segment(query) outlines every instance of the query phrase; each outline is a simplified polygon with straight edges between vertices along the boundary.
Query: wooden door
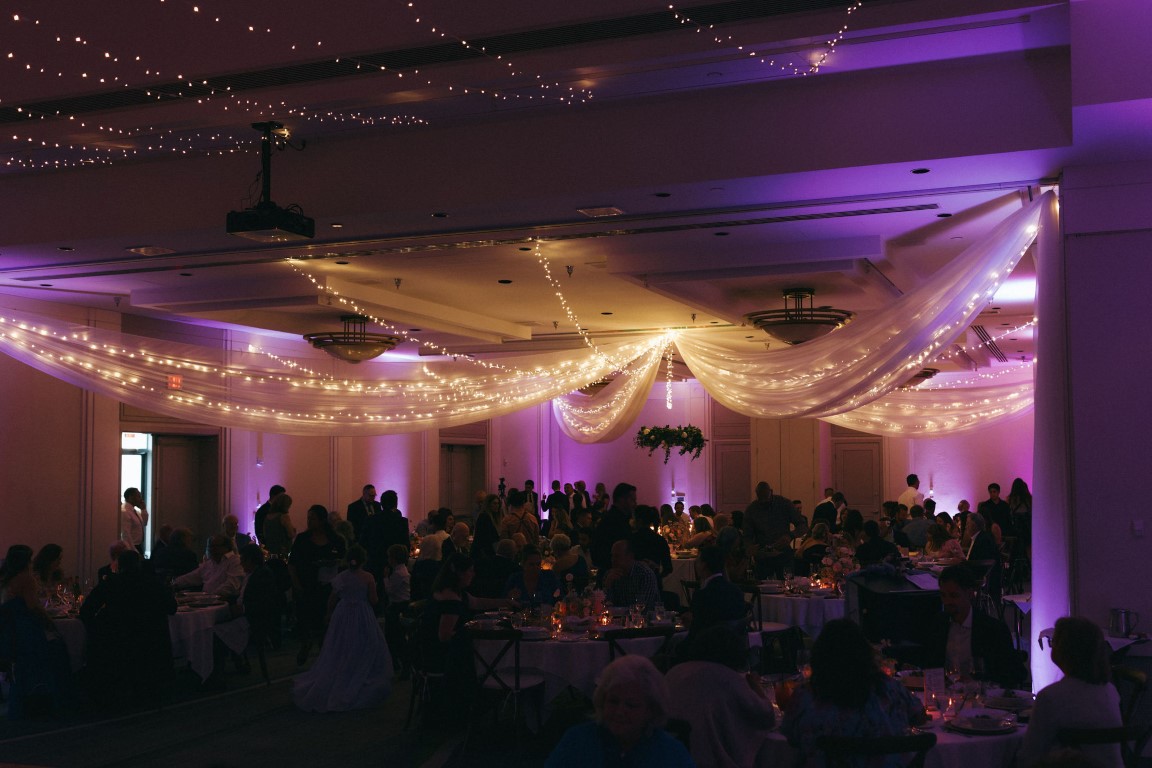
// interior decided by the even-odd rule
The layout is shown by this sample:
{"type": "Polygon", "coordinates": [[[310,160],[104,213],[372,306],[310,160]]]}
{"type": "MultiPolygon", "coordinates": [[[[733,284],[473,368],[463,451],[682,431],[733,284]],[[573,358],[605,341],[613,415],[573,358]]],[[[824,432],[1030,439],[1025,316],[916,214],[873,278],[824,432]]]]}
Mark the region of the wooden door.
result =
{"type": "Polygon", "coordinates": [[[199,547],[208,537],[221,529],[222,514],[219,501],[218,439],[214,436],[192,436],[156,435],[153,442],[154,466],[153,470],[152,523],[154,530],[165,523],[175,528],[186,527],[193,531],[193,549],[199,553],[199,547]]]}
{"type": "Polygon", "coordinates": [[[475,491],[485,487],[485,445],[476,445],[442,444],[440,448],[440,505],[451,509],[457,517],[470,517],[473,509],[475,491]]]}
{"type": "Polygon", "coordinates": [[[858,509],[866,519],[877,517],[882,501],[882,447],[880,438],[870,439],[854,438],[840,441],[834,438],[832,443],[833,475],[833,487],[844,494],[849,508],[858,509]]]}

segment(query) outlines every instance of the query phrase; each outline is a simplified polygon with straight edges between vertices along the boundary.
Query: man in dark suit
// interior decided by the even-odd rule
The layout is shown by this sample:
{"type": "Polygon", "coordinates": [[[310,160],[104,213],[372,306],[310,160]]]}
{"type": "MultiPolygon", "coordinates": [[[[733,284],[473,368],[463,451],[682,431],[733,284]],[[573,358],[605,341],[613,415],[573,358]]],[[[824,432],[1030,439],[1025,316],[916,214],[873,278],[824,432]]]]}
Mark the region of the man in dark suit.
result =
{"type": "Polygon", "coordinates": [[[689,628],[687,636],[677,649],[676,654],[678,658],[685,659],[691,654],[693,644],[703,631],[718,625],[727,625],[734,628],[746,620],[748,612],[743,590],[727,579],[724,572],[725,554],[715,545],[710,544],[701,547],[695,565],[699,586],[692,596],[690,607],[685,619],[689,628]]]}
{"type": "MultiPolygon", "coordinates": [[[[528,508],[535,516],[542,509],[540,497],[538,493],[534,491],[534,481],[530,479],[524,480],[524,491],[528,508]]],[[[501,496],[505,495],[501,492],[501,496]]]]}
{"type": "Polygon", "coordinates": [[[963,674],[967,669],[979,674],[982,665],[984,678],[1004,686],[1015,687],[1023,683],[1025,674],[1020,654],[1013,648],[1008,628],[1003,622],[974,608],[980,577],[968,564],[960,564],[943,569],[938,580],[943,610],[931,626],[924,666],[958,670],[963,674]]]}
{"type": "Polygon", "coordinates": [[[603,573],[611,567],[611,547],[616,541],[630,539],[632,531],[631,520],[637,504],[637,490],[635,486],[627,483],[619,483],[613,490],[612,505],[605,513],[593,531],[590,554],[594,565],[603,573]]]}
{"type": "Polygon", "coordinates": [[[271,507],[271,501],[277,496],[286,492],[285,487],[277,484],[270,487],[267,501],[259,507],[255,514],[254,521],[254,534],[257,540],[262,543],[264,521],[271,507]]]}
{"type": "Polygon", "coordinates": [[[357,542],[363,542],[365,522],[371,517],[384,512],[381,503],[376,500],[377,493],[373,484],[363,486],[361,497],[348,505],[346,518],[351,524],[355,533],[357,542]]]}
{"type": "Polygon", "coordinates": [[[980,514],[968,515],[965,532],[971,541],[966,555],[968,563],[981,569],[978,577],[986,577],[988,593],[995,601],[999,601],[1001,594],[1001,559],[1000,550],[992,533],[986,530],[986,521],[980,514]]]}
{"type": "Polygon", "coordinates": [[[838,532],[838,519],[846,507],[846,498],[843,493],[837,491],[832,493],[829,499],[818,504],[814,509],[812,517],[812,526],[819,522],[824,522],[832,534],[838,532]]]}
{"type": "MultiPolygon", "coordinates": [[[[398,494],[393,490],[386,490],[382,495],[379,502],[375,502],[375,489],[367,485],[365,493],[371,488],[371,497],[377,511],[363,518],[361,529],[357,531],[357,541],[367,551],[368,559],[363,568],[376,578],[378,590],[383,590],[383,581],[388,562],[387,552],[392,545],[410,546],[410,533],[409,522],[398,509],[398,494]]],[[[359,505],[360,511],[365,511],[370,507],[355,501],[349,508],[349,521],[353,508],[359,505]]]]}

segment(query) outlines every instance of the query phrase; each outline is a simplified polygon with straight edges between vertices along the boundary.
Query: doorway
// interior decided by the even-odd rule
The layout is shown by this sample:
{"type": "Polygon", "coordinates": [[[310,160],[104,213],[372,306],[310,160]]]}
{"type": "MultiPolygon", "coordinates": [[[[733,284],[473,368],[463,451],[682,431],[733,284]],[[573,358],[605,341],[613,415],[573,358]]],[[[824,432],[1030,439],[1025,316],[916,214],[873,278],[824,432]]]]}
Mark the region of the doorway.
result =
{"type": "Polygon", "coordinates": [[[878,516],[882,500],[882,438],[833,425],[831,442],[832,454],[832,475],[833,487],[844,494],[849,508],[858,509],[866,519],[873,519],[878,516]]]}
{"type": "Polygon", "coordinates": [[[157,527],[164,525],[192,530],[194,542],[204,542],[221,528],[221,514],[219,500],[219,444],[217,436],[173,435],[152,435],[154,462],[152,496],[154,500],[151,523],[157,527]]]}
{"type": "Polygon", "coordinates": [[[486,488],[486,447],[481,445],[440,444],[440,505],[452,510],[455,517],[470,519],[473,511],[474,497],[477,490],[486,488]]]}

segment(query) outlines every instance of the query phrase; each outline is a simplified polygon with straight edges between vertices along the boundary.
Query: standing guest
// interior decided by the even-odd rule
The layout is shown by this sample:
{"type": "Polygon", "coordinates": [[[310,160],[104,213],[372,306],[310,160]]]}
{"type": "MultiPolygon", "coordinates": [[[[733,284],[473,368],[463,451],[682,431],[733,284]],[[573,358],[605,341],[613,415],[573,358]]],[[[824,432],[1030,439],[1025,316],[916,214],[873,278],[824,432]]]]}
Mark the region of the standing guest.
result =
{"type": "Polygon", "coordinates": [[[780,578],[784,569],[792,566],[793,554],[791,543],[793,538],[804,535],[808,529],[807,521],[786,498],[775,494],[768,483],[761,481],[756,488],[756,499],[750,503],[744,513],[743,533],[746,543],[750,548],[754,559],[757,579],[772,577],[780,578]]]}
{"type": "Polygon", "coordinates": [[[265,517],[263,526],[260,533],[260,541],[270,555],[279,558],[287,556],[296,537],[295,527],[290,517],[290,509],[294,499],[286,493],[282,493],[270,500],[270,509],[265,517]]]}
{"type": "Polygon", "coordinates": [[[656,574],[658,589],[663,592],[663,580],[671,575],[673,570],[670,550],[667,540],[657,532],[658,522],[658,511],[652,506],[638,506],[635,512],[636,525],[631,537],[632,549],[637,559],[645,564],[656,574]]]}
{"type": "Polygon", "coordinates": [[[385,635],[392,657],[394,670],[399,674],[401,679],[407,679],[410,673],[410,664],[405,632],[402,622],[402,615],[409,609],[411,597],[411,580],[407,565],[409,554],[407,547],[397,544],[389,548],[388,553],[389,568],[384,583],[387,606],[385,613],[385,635]]]}
{"type": "Polygon", "coordinates": [[[224,517],[222,523],[222,529],[223,535],[227,537],[231,543],[233,551],[238,553],[247,545],[253,543],[251,537],[247,534],[238,532],[238,519],[235,515],[229,514],[224,517]]]}
{"type": "Polygon", "coordinates": [[[362,538],[356,539],[368,552],[368,561],[364,567],[377,578],[378,593],[383,590],[382,581],[385,575],[389,548],[400,544],[407,550],[410,546],[410,534],[409,521],[398,508],[398,493],[390,488],[381,494],[380,505],[382,511],[366,518],[362,538]]]}
{"type": "Polygon", "coordinates": [[[594,721],[570,727],[545,762],[546,768],[608,768],[612,766],[634,766],[638,768],[689,768],[695,764],[682,743],[663,730],[669,707],[669,694],[665,679],[650,660],[639,655],[626,655],[615,660],[601,672],[593,697],[594,721]]]}
{"type": "Polygon", "coordinates": [[[458,552],[462,554],[469,554],[469,541],[471,533],[467,523],[463,522],[458,522],[453,525],[449,536],[441,542],[441,561],[447,559],[458,552]]]}
{"type": "Polygon", "coordinates": [[[631,606],[635,604],[643,604],[645,611],[651,611],[660,597],[657,579],[651,568],[637,560],[629,540],[625,538],[613,543],[611,550],[611,568],[604,574],[603,585],[612,604],[618,606],[631,606]]]}
{"type": "Polygon", "coordinates": [[[812,520],[813,526],[818,522],[824,522],[832,534],[838,532],[838,521],[846,507],[846,498],[842,492],[832,492],[827,500],[823,501],[814,508],[812,520]]]}
{"type": "MultiPolygon", "coordinates": [[[[117,572],[118,568],[118,558],[120,553],[132,549],[131,545],[122,540],[117,540],[110,545],[109,550],[109,555],[110,559],[109,563],[99,568],[97,574],[97,583],[102,582],[108,579],[112,574],[117,572]]],[[[154,548],[153,552],[157,551],[154,548]]]]}
{"type": "Polygon", "coordinates": [[[568,496],[561,488],[560,480],[554,480],[551,485],[552,491],[543,503],[543,509],[547,514],[550,525],[554,525],[557,517],[561,517],[561,522],[566,525],[569,532],[571,528],[570,513],[570,500],[568,496]]]}
{"type": "Polygon", "coordinates": [[[911,726],[926,722],[924,708],[900,682],[885,675],[880,668],[876,654],[858,625],[848,619],[835,619],[826,624],[811,649],[811,677],[807,686],[800,688],[784,706],[785,712],[781,730],[791,745],[799,749],[801,761],[797,764],[812,768],[825,765],[816,747],[820,737],[869,737],[902,735],[911,726]]]}
{"type": "Polygon", "coordinates": [[[495,543],[500,540],[499,527],[503,512],[503,502],[497,494],[489,494],[485,498],[480,512],[475,521],[475,532],[471,549],[471,555],[478,563],[495,556],[495,543]]]}
{"type": "Polygon", "coordinates": [[[120,520],[121,532],[121,537],[127,541],[143,555],[145,550],[143,545],[145,532],[149,519],[149,513],[146,507],[145,501],[139,489],[131,487],[124,491],[123,495],[124,501],[121,506],[120,520]]]}
{"type": "MultiPolygon", "coordinates": [[[[1047,686],[1038,693],[1017,763],[1022,768],[1028,768],[1057,746],[1057,733],[1060,728],[1118,728],[1122,726],[1118,692],[1110,681],[1110,650],[1099,627],[1086,619],[1075,617],[1064,617],[1057,620],[1052,640],[1052,659],[1065,675],[1061,680],[1047,686]]],[[[1118,744],[1086,745],[1081,750],[1103,768],[1124,768],[1118,744]]]]}
{"type": "Polygon", "coordinates": [[[603,515],[593,532],[590,553],[594,567],[603,571],[612,566],[612,547],[616,541],[628,538],[632,531],[631,522],[637,503],[637,490],[635,486],[627,483],[619,483],[614,489],[612,496],[612,505],[603,515]]]}
{"type": "Polygon", "coordinates": [[[1009,630],[1004,623],[974,608],[979,582],[973,570],[966,564],[948,566],[940,574],[938,581],[943,611],[929,629],[929,640],[925,649],[927,656],[922,666],[947,669],[970,674],[982,664],[987,678],[1007,687],[1017,687],[1024,679],[1025,670],[1017,652],[1013,648],[1009,630]]]}
{"type": "Polygon", "coordinates": [[[591,495],[588,491],[584,480],[578,480],[575,484],[575,493],[573,499],[572,510],[581,509],[591,509],[592,505],[592,500],[591,495]]]}
{"type": "MultiPolygon", "coordinates": [[[[297,609],[297,627],[300,638],[300,646],[297,656],[297,664],[302,665],[306,662],[313,640],[322,637],[325,608],[332,590],[331,583],[336,575],[339,561],[345,558],[346,542],[335,533],[328,521],[328,511],[323,505],[313,505],[307,512],[307,529],[294,539],[288,563],[297,609]]],[[[358,568],[363,565],[364,557],[358,561],[358,568]]]]}
{"type": "Polygon", "coordinates": [[[611,505],[611,498],[604,483],[599,481],[595,487],[595,492],[592,497],[592,503],[591,507],[593,524],[598,523],[600,517],[611,505]]]}
{"type": "Polygon", "coordinates": [[[209,545],[210,555],[195,570],[173,579],[173,585],[178,589],[197,587],[208,593],[228,597],[237,595],[243,580],[243,569],[238,556],[232,548],[230,540],[222,534],[215,534],[210,540],[209,545]]]}
{"type": "Polygon", "coordinates": [[[1000,487],[998,483],[990,483],[987,488],[990,497],[978,505],[977,512],[985,519],[987,530],[994,530],[993,525],[998,526],[1002,536],[1014,536],[1013,532],[1011,511],[1008,503],[1000,497],[1000,487]]]}
{"type": "Polygon", "coordinates": [[[365,523],[367,519],[383,512],[382,504],[376,500],[377,492],[375,486],[370,483],[362,487],[361,497],[348,505],[346,511],[347,519],[351,524],[355,534],[356,541],[363,541],[365,523]]]}
{"type": "Polygon", "coordinates": [[[278,496],[286,492],[284,486],[276,484],[270,487],[267,501],[260,506],[256,512],[254,518],[254,533],[258,541],[263,545],[263,532],[265,519],[271,509],[271,502],[278,496]]]}
{"type": "Polygon", "coordinates": [[[672,668],[665,677],[670,693],[670,715],[691,723],[690,750],[698,768],[749,768],[756,764],[757,754],[771,734],[775,720],[772,703],[760,682],[759,674],[748,671],[748,638],[728,625],[716,625],[702,633],[688,660],[672,668]]]}
{"type": "Polygon", "coordinates": [[[151,560],[155,574],[166,582],[196,570],[199,564],[198,557],[192,549],[192,531],[184,527],[173,530],[168,541],[168,545],[154,555],[151,560]]]}
{"type": "Polygon", "coordinates": [[[176,613],[177,605],[171,592],[164,584],[142,569],[140,555],[132,548],[119,554],[116,574],[96,586],[81,605],[80,616],[86,627],[88,642],[88,670],[100,695],[120,693],[133,695],[124,704],[142,695],[153,699],[162,694],[172,679],[172,656],[168,617],[176,613]]]}
{"type": "Polygon", "coordinates": [[[1012,553],[1013,557],[1024,557],[1031,558],[1032,505],[1032,496],[1027,484],[1023,479],[1018,477],[1013,481],[1007,501],[1009,508],[1012,528],[1017,538],[1017,550],[1012,553]]]}
{"type": "Polygon", "coordinates": [[[536,547],[529,545],[521,551],[521,570],[508,578],[503,591],[503,596],[524,604],[553,606],[561,597],[562,584],[553,570],[542,570],[542,555],[536,547]]]}
{"type": "Polygon", "coordinates": [[[376,619],[374,608],[378,600],[375,578],[362,568],[367,556],[363,547],[354,544],[347,552],[347,569],[333,578],[325,616],[328,627],[320,654],[311,669],[295,678],[293,686],[293,699],[300,710],[318,712],[345,711],[372,707],[384,701],[391,692],[393,665],[385,637],[376,619]]]}
{"type": "Polygon", "coordinates": [[[572,587],[578,592],[582,592],[589,582],[589,571],[588,562],[579,545],[573,545],[569,537],[563,534],[558,534],[551,539],[552,550],[555,560],[553,567],[553,572],[562,583],[567,583],[570,575],[572,587]]]}
{"type": "Polygon", "coordinates": [[[906,477],[907,487],[900,495],[897,500],[898,504],[902,504],[909,508],[914,505],[923,505],[924,498],[924,494],[919,491],[920,481],[916,474],[910,474],[906,477]]]}
{"type": "Polygon", "coordinates": [[[521,534],[529,544],[538,544],[540,536],[539,521],[531,511],[528,505],[528,498],[525,492],[513,489],[508,492],[508,510],[502,518],[499,531],[502,538],[512,539],[516,534],[521,534]]]}
{"type": "MultiPolygon", "coordinates": [[[[533,489],[535,488],[534,481],[527,478],[524,482],[524,487],[523,492],[525,496],[525,504],[530,511],[535,515],[543,508],[539,494],[533,489]]],[[[517,489],[510,489],[510,491],[517,489]]]]}

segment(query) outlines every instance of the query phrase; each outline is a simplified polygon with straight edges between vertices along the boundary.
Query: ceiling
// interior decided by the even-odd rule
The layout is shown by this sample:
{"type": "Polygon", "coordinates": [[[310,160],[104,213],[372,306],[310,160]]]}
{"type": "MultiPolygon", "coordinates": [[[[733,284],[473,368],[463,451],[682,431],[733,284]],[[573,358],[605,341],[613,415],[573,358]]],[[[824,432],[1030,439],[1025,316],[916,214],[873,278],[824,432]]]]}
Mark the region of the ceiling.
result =
{"type": "MultiPolygon", "coordinates": [[[[156,318],[267,335],[301,356],[313,353],[298,335],[339,328],[345,308],[324,298],[305,274],[327,284],[371,314],[456,353],[490,356],[579,345],[575,322],[604,339],[672,327],[712,327],[772,351],[782,344],[741,321],[748,311],[782,308],[785,288],[813,288],[816,303],[868,315],[916,287],[1041,189],[1053,186],[1066,164],[1128,148],[1076,145],[1069,87],[1068,6],[1064,3],[892,0],[855,6],[824,2],[701,2],[691,7],[644,0],[560,4],[509,0],[239,4],[128,0],[109,6],[18,2],[0,23],[6,48],[0,87],[0,294],[116,310],[136,329],[156,318]],[[259,202],[260,135],[251,122],[277,120],[290,131],[289,145],[272,152],[271,198],[281,206],[297,205],[317,223],[312,241],[265,245],[225,233],[225,215],[259,202]],[[580,211],[608,206],[618,213],[596,218],[580,211]]],[[[1035,280],[1026,258],[969,332],[963,366],[995,367],[1033,358],[1032,328],[1003,335],[1032,318],[1035,280]]],[[[422,347],[410,341],[384,359],[414,359],[422,347]]]]}

